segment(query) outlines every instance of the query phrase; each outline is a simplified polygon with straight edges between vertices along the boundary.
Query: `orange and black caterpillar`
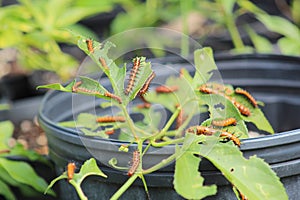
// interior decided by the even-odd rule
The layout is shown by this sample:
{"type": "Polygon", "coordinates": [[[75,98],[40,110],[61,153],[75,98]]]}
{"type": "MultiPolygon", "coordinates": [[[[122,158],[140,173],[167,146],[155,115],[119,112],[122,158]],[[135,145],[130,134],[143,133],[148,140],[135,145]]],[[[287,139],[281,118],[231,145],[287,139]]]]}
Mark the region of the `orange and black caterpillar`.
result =
{"type": "Polygon", "coordinates": [[[242,104],[238,102],[232,98],[228,98],[238,109],[240,112],[242,114],[246,116],[250,116],[251,114],[250,109],[245,106],[242,104]]]}
{"type": "Polygon", "coordinates": [[[225,85],[213,82],[211,83],[209,83],[205,84],[207,88],[210,88],[214,90],[224,94],[229,95],[233,93],[233,90],[227,86],[225,86],[225,85]]]}
{"type": "Polygon", "coordinates": [[[223,96],[232,102],[237,108],[240,112],[242,114],[246,116],[250,116],[251,114],[250,109],[245,106],[242,104],[238,102],[233,98],[229,96],[223,94],[218,91],[213,89],[209,87],[207,87],[207,84],[205,84],[201,85],[198,89],[200,91],[204,93],[211,94],[218,94],[223,96]]]}
{"type": "Polygon", "coordinates": [[[75,83],[72,87],[72,92],[82,92],[92,94],[97,94],[101,95],[100,94],[98,91],[92,90],[85,88],[80,87],[80,86],[82,83],[82,81],[79,81],[75,83]]]}
{"type": "MultiPolygon", "coordinates": [[[[176,119],[176,129],[177,129],[183,124],[184,120],[184,116],[182,106],[181,108],[176,119]]],[[[178,104],[177,103],[176,108],[179,108],[180,106],[180,104],[178,104]]]]}
{"type": "Polygon", "coordinates": [[[155,77],[156,76],[154,72],[152,72],[146,81],[143,86],[140,90],[139,93],[141,95],[143,95],[148,91],[149,87],[149,86],[151,82],[155,77]]]}
{"type": "Polygon", "coordinates": [[[70,162],[69,164],[68,162],[67,169],[67,173],[68,181],[72,180],[73,178],[76,167],[75,163],[74,162],[70,162]]]}
{"type": "Polygon", "coordinates": [[[155,93],[171,93],[176,91],[180,88],[177,86],[166,86],[163,85],[156,87],[155,91],[157,92],[155,93]]]}
{"type": "Polygon", "coordinates": [[[101,57],[100,56],[99,61],[105,70],[108,70],[109,69],[104,58],[101,57]]]}
{"type": "Polygon", "coordinates": [[[94,53],[93,42],[91,39],[86,39],[87,48],[90,53],[94,53]]]}
{"type": "Polygon", "coordinates": [[[105,96],[113,99],[117,101],[118,101],[119,104],[123,103],[122,102],[122,101],[121,97],[118,96],[109,92],[105,92],[104,95],[105,96]]]}
{"type": "Polygon", "coordinates": [[[134,63],[130,73],[129,80],[126,88],[124,93],[126,94],[124,95],[128,95],[131,91],[135,83],[135,80],[139,70],[141,62],[141,58],[139,57],[135,57],[137,58],[133,59],[133,63],[134,63]]]}
{"type": "Polygon", "coordinates": [[[139,165],[140,161],[140,155],[139,150],[138,152],[137,150],[133,152],[132,163],[132,164],[129,170],[128,171],[128,176],[132,176],[136,171],[139,165]]]}
{"type": "Polygon", "coordinates": [[[100,123],[104,123],[119,122],[124,122],[126,121],[125,117],[121,116],[105,116],[101,117],[97,117],[96,121],[100,123]]]}
{"type": "Polygon", "coordinates": [[[257,107],[257,103],[253,96],[248,92],[247,91],[240,88],[236,88],[235,91],[236,94],[240,94],[245,96],[251,103],[254,107],[257,107]]]}
{"type": "Polygon", "coordinates": [[[232,118],[228,118],[223,120],[212,120],[212,125],[216,127],[223,127],[232,125],[236,125],[237,123],[236,119],[231,117],[232,118]]]}
{"type": "Polygon", "coordinates": [[[220,137],[224,137],[230,140],[232,140],[235,145],[240,146],[241,144],[240,140],[235,136],[232,134],[228,132],[212,128],[204,126],[194,126],[187,129],[187,132],[192,133],[196,133],[198,135],[205,135],[210,136],[217,133],[220,133],[220,137]]]}

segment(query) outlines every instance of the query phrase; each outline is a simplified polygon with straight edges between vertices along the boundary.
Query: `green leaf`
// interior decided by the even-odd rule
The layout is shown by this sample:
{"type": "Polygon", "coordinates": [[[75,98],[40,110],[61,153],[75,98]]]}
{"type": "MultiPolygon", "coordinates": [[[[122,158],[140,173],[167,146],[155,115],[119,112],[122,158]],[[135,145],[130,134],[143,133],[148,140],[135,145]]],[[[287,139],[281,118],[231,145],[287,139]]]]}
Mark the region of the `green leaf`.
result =
{"type": "Polygon", "coordinates": [[[200,125],[206,126],[210,126],[213,119],[214,120],[223,120],[229,118],[235,118],[237,122],[236,126],[231,126],[223,127],[221,130],[232,133],[236,134],[238,138],[248,138],[248,130],[242,116],[235,106],[227,99],[224,97],[220,95],[212,94],[203,94],[198,97],[207,105],[208,105],[208,110],[210,114],[210,119],[205,121],[200,125]]]}
{"type": "Polygon", "coordinates": [[[257,14],[257,18],[270,30],[274,32],[278,33],[290,38],[294,38],[297,42],[298,41],[300,40],[300,31],[298,27],[286,19],[283,18],[278,16],[273,16],[265,14],[257,14]]]}
{"type": "Polygon", "coordinates": [[[69,182],[73,182],[79,185],[81,184],[84,179],[88,176],[94,175],[99,176],[106,178],[107,178],[107,175],[104,174],[97,165],[96,160],[93,158],[88,159],[90,160],[85,161],[85,162],[81,167],[79,173],[75,173],[73,179],[69,182]]]}
{"type": "Polygon", "coordinates": [[[230,96],[232,97],[238,102],[242,104],[246,107],[250,109],[251,115],[249,116],[243,116],[242,114],[243,120],[247,121],[245,122],[250,122],[254,124],[258,129],[268,132],[272,134],[275,132],[267,119],[264,114],[259,107],[253,107],[253,106],[249,101],[249,100],[242,95],[239,95],[234,93],[230,96]]]}
{"type": "Polygon", "coordinates": [[[138,57],[134,59],[140,59],[140,66],[138,72],[135,77],[133,86],[128,96],[129,101],[134,99],[147,80],[148,78],[151,74],[153,72],[151,68],[151,64],[150,62],[146,62],[146,58],[144,57],[138,57]]]}
{"type": "MultiPolygon", "coordinates": [[[[29,185],[39,192],[43,192],[47,187],[47,183],[41,178],[39,177],[30,165],[24,162],[8,160],[3,158],[0,158],[0,164],[8,173],[12,178],[19,182],[24,184],[29,185]]],[[[54,194],[52,190],[50,194],[54,194]]]]}
{"type": "Polygon", "coordinates": [[[106,134],[105,135],[105,130],[97,131],[91,131],[87,129],[83,128],[81,130],[84,134],[86,136],[95,136],[107,139],[108,138],[110,137],[106,134]]]}
{"type": "Polygon", "coordinates": [[[283,54],[290,55],[299,56],[300,54],[300,44],[299,40],[294,40],[296,39],[292,38],[282,37],[284,38],[280,38],[277,43],[280,49],[280,50],[283,54]]]}
{"type": "Polygon", "coordinates": [[[37,89],[50,89],[57,90],[65,92],[72,92],[72,88],[76,82],[76,80],[74,80],[66,86],[62,86],[61,84],[57,83],[50,84],[39,86],[38,85],[37,89]]]}
{"type": "MultiPolygon", "coordinates": [[[[73,185],[77,192],[80,198],[81,197],[83,199],[87,199],[83,192],[81,188],[81,184],[86,177],[89,176],[93,175],[100,176],[106,178],[108,177],[101,171],[97,165],[96,160],[93,158],[88,159],[90,160],[84,161],[86,162],[82,165],[80,170],[79,173],[75,173],[73,177],[73,179],[69,180],[69,183],[73,185]]],[[[63,174],[51,181],[51,182],[44,192],[46,194],[53,185],[58,181],[64,179],[68,179],[67,172],[66,170],[63,174]]]]}
{"type": "Polygon", "coordinates": [[[193,84],[194,88],[205,83],[211,78],[213,69],[214,70],[217,70],[217,67],[214,61],[212,48],[206,47],[205,48],[199,49],[194,52],[194,58],[195,66],[196,70],[195,75],[193,79],[193,84]]]}
{"type": "Polygon", "coordinates": [[[83,50],[86,54],[90,56],[93,61],[99,66],[102,71],[106,74],[110,81],[112,85],[115,94],[118,96],[122,97],[124,92],[124,82],[126,74],[126,68],[125,66],[120,68],[115,64],[113,60],[108,57],[108,52],[111,47],[115,47],[116,46],[112,43],[108,41],[104,44],[98,42],[93,40],[93,53],[88,50],[86,41],[91,38],[89,38],[81,35],[77,33],[72,33],[76,35],[80,38],[78,41],[78,47],[83,50]],[[105,66],[101,66],[100,58],[104,59],[108,68],[107,70],[105,66]]]}
{"type": "Polygon", "coordinates": [[[250,37],[257,51],[257,52],[264,53],[268,53],[272,52],[273,49],[272,44],[268,39],[257,34],[252,30],[250,26],[248,26],[247,25],[246,30],[250,37]]]}
{"type": "Polygon", "coordinates": [[[0,196],[2,196],[7,200],[15,200],[16,198],[13,193],[10,189],[7,184],[0,179],[0,188],[1,188],[0,192],[0,196]]]}
{"type": "Polygon", "coordinates": [[[236,146],[229,143],[203,143],[200,145],[197,143],[193,143],[190,148],[195,148],[199,147],[199,155],[203,156],[213,163],[232,184],[243,194],[249,199],[280,199],[284,200],[289,198],[288,197],[284,187],[280,180],[272,170],[269,165],[259,158],[253,156],[248,159],[244,158],[241,152],[236,146]]]}
{"type": "Polygon", "coordinates": [[[201,199],[207,196],[213,195],[217,193],[216,185],[206,186],[203,185],[204,179],[198,170],[199,165],[201,158],[195,156],[193,151],[189,148],[192,142],[196,141],[198,142],[202,142],[204,141],[202,136],[198,136],[187,134],[183,146],[179,149],[178,147],[175,152],[179,155],[176,160],[175,167],[174,182],[174,187],[177,193],[187,199],[201,199]]]}
{"type": "Polygon", "coordinates": [[[2,121],[4,122],[0,122],[0,150],[8,149],[9,148],[8,141],[12,136],[14,128],[14,126],[12,122],[8,121],[2,121]]]}
{"type": "Polygon", "coordinates": [[[97,121],[96,122],[97,116],[94,115],[89,113],[80,113],[77,117],[76,125],[78,125],[80,127],[84,127],[94,130],[98,128],[99,127],[97,121]]]}

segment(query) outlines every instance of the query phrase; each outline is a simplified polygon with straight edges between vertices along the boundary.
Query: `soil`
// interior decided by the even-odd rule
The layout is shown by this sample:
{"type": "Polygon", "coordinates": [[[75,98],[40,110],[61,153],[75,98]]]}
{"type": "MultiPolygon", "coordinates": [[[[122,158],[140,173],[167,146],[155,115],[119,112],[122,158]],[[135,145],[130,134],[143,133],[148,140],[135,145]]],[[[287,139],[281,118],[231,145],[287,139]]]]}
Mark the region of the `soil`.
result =
{"type": "Polygon", "coordinates": [[[36,118],[32,120],[24,120],[18,125],[16,125],[13,136],[14,139],[20,143],[27,149],[33,150],[42,155],[47,155],[48,153],[48,145],[47,138],[44,131],[41,129],[37,122],[36,118]]]}

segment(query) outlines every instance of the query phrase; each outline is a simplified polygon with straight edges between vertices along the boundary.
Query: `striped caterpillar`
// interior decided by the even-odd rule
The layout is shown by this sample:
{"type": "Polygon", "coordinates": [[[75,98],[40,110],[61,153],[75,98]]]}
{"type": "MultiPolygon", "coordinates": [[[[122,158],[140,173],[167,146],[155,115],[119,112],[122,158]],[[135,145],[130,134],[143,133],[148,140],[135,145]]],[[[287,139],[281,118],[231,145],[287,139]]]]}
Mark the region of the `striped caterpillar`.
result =
{"type": "Polygon", "coordinates": [[[133,59],[133,63],[134,63],[130,73],[129,80],[127,86],[125,90],[125,95],[128,95],[131,91],[135,83],[135,79],[137,75],[138,71],[140,67],[141,62],[141,58],[139,57],[135,57],[137,58],[133,59]]]}
{"type": "Polygon", "coordinates": [[[125,117],[121,116],[104,116],[102,117],[97,117],[96,121],[99,123],[104,123],[119,122],[125,122],[125,117]]]}
{"type": "Polygon", "coordinates": [[[154,72],[152,72],[146,81],[143,86],[140,90],[139,93],[141,95],[143,95],[148,91],[149,87],[149,86],[151,82],[155,77],[156,76],[154,72]]]}
{"type": "Polygon", "coordinates": [[[119,104],[123,103],[122,102],[122,101],[121,97],[118,96],[109,92],[105,92],[104,95],[105,96],[113,99],[117,101],[118,101],[119,104]]]}
{"type": "Polygon", "coordinates": [[[257,107],[257,103],[253,96],[248,92],[247,91],[240,88],[236,88],[235,91],[236,94],[240,94],[245,96],[251,103],[254,107],[257,107]]]}
{"type": "Polygon", "coordinates": [[[132,163],[132,164],[129,170],[128,171],[127,175],[130,176],[132,176],[136,171],[139,165],[140,161],[140,155],[139,150],[138,152],[137,150],[133,152],[132,163]]]}
{"type": "Polygon", "coordinates": [[[87,48],[90,53],[94,53],[93,42],[91,39],[86,39],[87,48]]]}
{"type": "Polygon", "coordinates": [[[171,93],[176,91],[180,88],[177,86],[166,86],[163,85],[156,87],[155,91],[157,92],[155,93],[171,93]]]}
{"type": "Polygon", "coordinates": [[[226,86],[218,83],[208,83],[206,84],[205,84],[207,88],[210,88],[214,90],[224,94],[229,95],[233,93],[233,90],[226,86]]]}
{"type": "Polygon", "coordinates": [[[109,69],[104,58],[100,57],[99,60],[99,61],[105,70],[109,70],[109,69]]]}
{"type": "Polygon", "coordinates": [[[85,88],[79,87],[82,83],[82,81],[79,81],[75,83],[72,87],[72,92],[82,92],[92,94],[97,94],[101,95],[100,94],[98,91],[92,90],[85,88]]]}
{"type": "Polygon", "coordinates": [[[187,129],[187,132],[194,133],[196,132],[197,135],[205,135],[210,136],[219,132],[220,133],[220,137],[224,137],[230,140],[232,140],[235,145],[240,146],[241,144],[240,140],[235,136],[232,134],[228,132],[215,129],[204,126],[194,126],[187,129]]]}
{"type": "Polygon", "coordinates": [[[67,171],[68,181],[72,180],[73,178],[76,167],[76,166],[74,162],[69,162],[71,163],[68,163],[67,167],[67,171]]]}
{"type": "Polygon", "coordinates": [[[250,116],[251,114],[250,109],[245,106],[242,104],[238,102],[234,99],[226,95],[224,95],[216,90],[215,90],[211,88],[207,87],[207,84],[205,84],[201,85],[198,89],[200,89],[198,90],[204,93],[211,94],[218,94],[223,96],[232,102],[237,108],[240,112],[242,114],[246,116],[250,116]]]}
{"type": "Polygon", "coordinates": [[[234,118],[226,118],[228,119],[220,120],[212,120],[212,125],[216,127],[223,127],[232,125],[236,125],[237,123],[236,119],[234,118]]]}
{"type": "MultiPolygon", "coordinates": [[[[184,120],[183,117],[184,119],[183,114],[183,109],[181,108],[176,119],[176,129],[178,129],[182,124],[184,120]]],[[[177,103],[176,108],[179,108],[181,106],[178,104],[177,103]]]]}

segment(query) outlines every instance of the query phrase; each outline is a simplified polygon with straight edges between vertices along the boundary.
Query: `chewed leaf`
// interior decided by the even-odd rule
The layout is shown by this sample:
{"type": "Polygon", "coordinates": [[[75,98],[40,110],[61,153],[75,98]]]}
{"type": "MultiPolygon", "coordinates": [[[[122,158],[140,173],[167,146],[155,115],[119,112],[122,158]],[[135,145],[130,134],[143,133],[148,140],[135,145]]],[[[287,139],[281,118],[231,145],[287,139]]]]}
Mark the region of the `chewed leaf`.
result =
{"type": "Polygon", "coordinates": [[[210,119],[205,121],[202,125],[207,126],[211,125],[212,120],[224,120],[229,118],[233,118],[236,120],[237,124],[233,126],[222,127],[223,130],[236,134],[238,138],[248,138],[248,130],[244,121],[243,122],[243,118],[238,110],[229,100],[224,97],[220,95],[214,94],[200,94],[199,98],[207,105],[208,105],[208,110],[210,114],[210,119]]]}
{"type": "Polygon", "coordinates": [[[138,93],[144,85],[148,78],[152,74],[153,70],[151,68],[151,64],[150,62],[146,62],[146,58],[144,57],[137,57],[136,60],[139,60],[139,65],[136,70],[132,69],[130,73],[130,75],[125,92],[126,93],[128,93],[128,99],[131,100],[135,98],[138,93]]]}
{"type": "Polygon", "coordinates": [[[199,155],[203,156],[215,165],[229,181],[244,195],[249,199],[288,199],[286,192],[280,180],[272,170],[269,165],[259,158],[253,156],[248,159],[244,158],[241,152],[237,147],[233,145],[216,143],[210,144],[208,143],[204,143],[200,145],[198,143],[194,143],[189,147],[192,149],[196,149],[198,145],[199,155]],[[256,183],[254,184],[248,184],[250,183],[256,183]]]}
{"type": "Polygon", "coordinates": [[[235,94],[230,95],[238,102],[242,104],[250,110],[251,114],[250,116],[242,116],[242,117],[244,121],[253,123],[257,128],[261,130],[266,131],[272,134],[275,132],[267,119],[264,114],[259,107],[254,107],[249,100],[245,97],[241,95],[235,94]]]}
{"type": "MultiPolygon", "coordinates": [[[[204,179],[198,170],[198,168],[201,158],[195,156],[193,151],[189,148],[191,140],[189,139],[202,138],[194,135],[187,135],[185,142],[181,148],[176,150],[179,156],[176,160],[175,168],[174,181],[174,187],[177,193],[187,199],[201,199],[207,196],[216,194],[216,185],[206,186],[203,185],[204,179]]],[[[197,140],[198,143],[202,140],[197,140]]]]}
{"type": "MultiPolygon", "coordinates": [[[[78,173],[74,173],[73,177],[69,181],[69,183],[73,185],[80,197],[84,198],[82,199],[87,199],[83,192],[81,188],[81,184],[86,177],[89,176],[93,175],[100,176],[106,178],[108,177],[101,171],[97,165],[96,160],[93,158],[88,159],[90,160],[85,161],[85,162],[81,167],[79,172],[78,173]]],[[[51,182],[47,188],[44,193],[46,194],[51,187],[58,181],[64,179],[69,179],[68,175],[67,174],[68,172],[66,171],[58,177],[51,181],[51,182]]]]}
{"type": "Polygon", "coordinates": [[[79,36],[80,38],[78,41],[78,46],[90,56],[92,60],[96,63],[107,76],[109,78],[113,88],[115,94],[119,96],[123,95],[124,86],[124,82],[126,74],[126,68],[125,66],[121,67],[118,67],[112,59],[108,57],[108,51],[109,51],[111,47],[115,47],[115,45],[109,41],[103,44],[93,40],[91,40],[93,49],[93,51],[88,50],[90,48],[87,41],[91,41],[89,40],[91,39],[83,36],[79,36]]]}

